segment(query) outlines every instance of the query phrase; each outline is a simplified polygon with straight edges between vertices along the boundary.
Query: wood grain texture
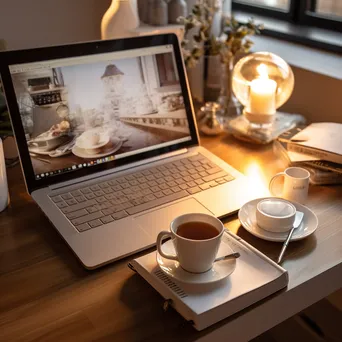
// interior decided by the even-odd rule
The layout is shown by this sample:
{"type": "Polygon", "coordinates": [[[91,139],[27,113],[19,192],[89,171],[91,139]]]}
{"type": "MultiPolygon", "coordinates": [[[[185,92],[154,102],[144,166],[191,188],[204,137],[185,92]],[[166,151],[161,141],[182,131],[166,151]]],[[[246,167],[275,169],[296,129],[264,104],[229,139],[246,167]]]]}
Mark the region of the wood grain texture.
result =
{"type": "MultiPolygon", "coordinates": [[[[244,318],[253,317],[253,312],[272,316],[269,307],[277,311],[282,300],[289,301],[292,295],[307,285],[328,281],[328,273],[334,271],[338,278],[331,287],[327,287],[319,296],[328,295],[338,283],[342,287],[342,186],[321,187],[311,186],[308,205],[318,216],[320,224],[317,232],[306,240],[290,244],[284,264],[290,274],[290,285],[288,291],[243,312],[202,332],[198,333],[173,310],[163,313],[162,308],[162,299],[144,280],[127,268],[128,258],[91,272],[83,269],[71,251],[32,200],[26,193],[20,167],[8,170],[11,205],[0,216],[0,341],[186,341],[205,340],[225,327],[231,327],[232,331],[237,331],[244,318]],[[337,266],[340,272],[335,272],[337,266]]],[[[202,144],[214,153],[251,178],[255,183],[256,190],[267,183],[273,174],[282,170],[285,166],[273,150],[272,145],[258,146],[241,143],[228,135],[216,138],[202,138],[202,144]]],[[[243,229],[234,215],[225,221],[226,227],[275,260],[281,245],[256,239],[243,229]]],[[[271,318],[269,323],[265,322],[245,336],[253,337],[276,324],[271,318]]],[[[313,295],[301,304],[292,309],[300,310],[317,298],[313,295]]],[[[292,310],[287,310],[287,315],[291,315],[292,310]]]]}

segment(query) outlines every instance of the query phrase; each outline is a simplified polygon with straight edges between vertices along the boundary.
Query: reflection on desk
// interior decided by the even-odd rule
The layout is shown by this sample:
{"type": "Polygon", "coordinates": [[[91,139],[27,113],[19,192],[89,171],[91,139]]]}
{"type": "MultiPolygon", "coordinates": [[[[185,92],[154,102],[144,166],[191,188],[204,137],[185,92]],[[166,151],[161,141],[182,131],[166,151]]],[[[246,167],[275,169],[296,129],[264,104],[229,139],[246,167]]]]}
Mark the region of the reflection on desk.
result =
{"type": "MultiPolygon", "coordinates": [[[[0,341],[30,340],[73,341],[225,341],[246,341],[260,334],[342,287],[342,232],[340,223],[342,218],[342,186],[319,187],[314,186],[310,188],[308,206],[317,214],[320,224],[315,234],[307,239],[289,245],[284,266],[289,272],[290,282],[287,290],[249,308],[199,333],[188,324],[172,309],[164,313],[162,309],[163,300],[147,283],[127,267],[128,258],[92,272],[84,270],[71,251],[27,194],[19,166],[8,171],[11,206],[0,215],[0,286],[2,295],[0,302],[0,341]]],[[[287,167],[273,152],[272,145],[257,146],[239,142],[228,136],[214,138],[203,137],[201,144],[240,171],[250,176],[256,187],[267,189],[268,180],[276,173],[287,167]]],[[[267,242],[252,236],[241,227],[235,214],[223,222],[227,228],[273,259],[277,258],[281,246],[277,243],[267,242]]],[[[134,256],[144,255],[147,251],[134,256]]]]}

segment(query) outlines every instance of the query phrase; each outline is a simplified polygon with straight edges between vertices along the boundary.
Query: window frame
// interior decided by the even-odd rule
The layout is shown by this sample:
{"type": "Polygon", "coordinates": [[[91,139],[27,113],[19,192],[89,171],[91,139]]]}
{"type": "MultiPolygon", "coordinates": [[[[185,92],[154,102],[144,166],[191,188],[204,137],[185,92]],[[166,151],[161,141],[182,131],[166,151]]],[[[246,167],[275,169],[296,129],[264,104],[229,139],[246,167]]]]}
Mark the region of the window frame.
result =
{"type": "MultiPolygon", "coordinates": [[[[298,11],[298,24],[301,25],[313,26],[316,27],[335,31],[342,32],[342,16],[340,20],[336,15],[336,19],[318,12],[317,14],[316,10],[317,4],[317,0],[311,0],[301,1],[297,1],[299,6],[298,11]]],[[[293,2],[295,0],[290,0],[293,2]]]]}
{"type": "Polygon", "coordinates": [[[253,5],[249,4],[242,0],[232,0],[232,7],[233,11],[241,11],[273,18],[286,21],[301,26],[308,26],[326,29],[332,31],[342,32],[342,19],[328,17],[323,14],[315,13],[317,2],[317,0],[290,0],[290,6],[288,11],[273,8],[257,4],[253,5]]]}
{"type": "Polygon", "coordinates": [[[295,6],[296,1],[290,0],[290,6],[289,11],[269,7],[258,4],[253,5],[246,2],[242,0],[232,0],[232,11],[241,11],[274,18],[289,21],[293,21],[295,6]]]}

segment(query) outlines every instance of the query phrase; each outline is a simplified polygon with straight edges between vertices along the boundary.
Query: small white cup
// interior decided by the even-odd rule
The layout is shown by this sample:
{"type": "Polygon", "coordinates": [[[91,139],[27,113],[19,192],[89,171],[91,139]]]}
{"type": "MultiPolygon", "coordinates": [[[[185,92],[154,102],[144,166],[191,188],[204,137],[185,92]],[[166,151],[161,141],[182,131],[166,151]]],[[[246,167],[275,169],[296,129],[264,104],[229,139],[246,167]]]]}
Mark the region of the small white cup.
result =
{"type": "Polygon", "coordinates": [[[160,255],[165,258],[178,261],[183,269],[192,273],[202,273],[208,271],[212,266],[216,258],[223,234],[225,229],[221,221],[214,217],[206,214],[195,213],[191,214],[186,214],[178,217],[171,222],[170,228],[170,232],[166,231],[160,232],[157,238],[157,248],[160,255]],[[204,240],[193,240],[177,235],[177,230],[180,225],[189,222],[202,222],[207,223],[216,228],[218,232],[218,235],[210,239],[204,240]],[[170,255],[163,252],[162,247],[162,242],[165,237],[171,237],[173,243],[176,251],[176,255],[170,255]]]}
{"type": "Polygon", "coordinates": [[[100,140],[100,135],[97,133],[90,133],[87,137],[88,142],[90,146],[95,146],[99,144],[100,140]]]}
{"type": "Polygon", "coordinates": [[[279,173],[272,178],[270,182],[269,189],[272,195],[277,197],[281,197],[290,201],[297,202],[303,204],[306,202],[308,195],[309,183],[310,173],[306,170],[302,168],[298,167],[290,167],[283,172],[279,173]],[[275,180],[280,177],[284,177],[284,185],[282,194],[276,194],[273,189],[275,180]]]}
{"type": "Polygon", "coordinates": [[[296,214],[296,210],[295,206],[291,203],[285,200],[277,198],[271,198],[260,201],[257,205],[256,216],[257,225],[261,228],[268,231],[273,232],[286,232],[292,229],[295,220],[296,214]]]}

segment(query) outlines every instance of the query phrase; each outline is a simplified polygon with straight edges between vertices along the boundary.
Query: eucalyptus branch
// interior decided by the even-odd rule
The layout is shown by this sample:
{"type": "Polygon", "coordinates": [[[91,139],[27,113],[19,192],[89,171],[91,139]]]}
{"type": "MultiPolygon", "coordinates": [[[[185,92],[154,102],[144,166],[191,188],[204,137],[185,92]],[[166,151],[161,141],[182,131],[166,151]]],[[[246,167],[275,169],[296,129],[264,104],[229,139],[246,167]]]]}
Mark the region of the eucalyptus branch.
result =
{"type": "Polygon", "coordinates": [[[227,63],[238,54],[249,52],[254,43],[247,37],[259,34],[263,28],[263,25],[255,24],[254,19],[249,19],[247,24],[240,23],[233,17],[224,19],[222,23],[222,37],[217,37],[212,34],[212,27],[215,14],[219,9],[212,4],[212,0],[198,0],[194,6],[191,13],[186,17],[180,17],[179,22],[184,25],[184,38],[181,44],[183,52],[185,63],[187,67],[194,67],[202,56],[206,54],[213,56],[220,55],[222,62],[227,63]]]}

